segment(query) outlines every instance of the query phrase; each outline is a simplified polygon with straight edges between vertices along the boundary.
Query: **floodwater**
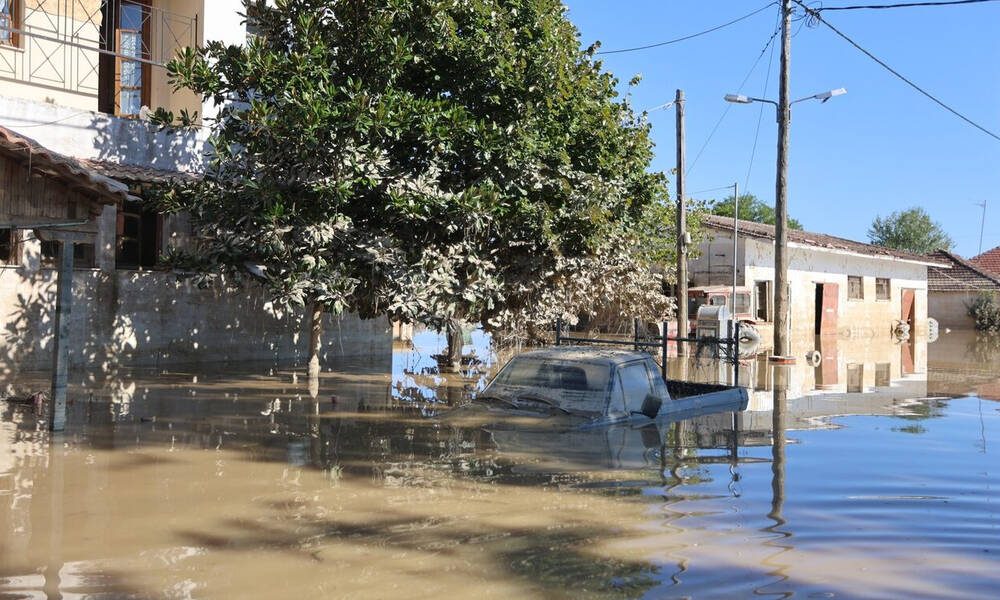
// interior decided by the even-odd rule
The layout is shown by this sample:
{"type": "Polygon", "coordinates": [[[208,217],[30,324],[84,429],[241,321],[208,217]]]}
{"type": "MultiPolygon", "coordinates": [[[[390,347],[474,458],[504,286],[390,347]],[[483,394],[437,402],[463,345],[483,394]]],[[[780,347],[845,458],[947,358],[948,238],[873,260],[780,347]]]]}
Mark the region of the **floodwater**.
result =
{"type": "MultiPolygon", "coordinates": [[[[1000,578],[1000,345],[953,332],[936,341],[897,344],[889,340],[804,340],[822,352],[819,362],[776,371],[761,361],[746,361],[739,377],[754,388],[749,411],[704,416],[656,427],[557,432],[489,425],[456,418],[454,410],[483,384],[483,375],[445,379],[428,368],[438,338],[419,335],[416,349],[333,366],[316,388],[295,371],[253,367],[123,371],[98,380],[76,375],[66,433],[51,435],[37,423],[32,406],[0,404],[0,598],[648,598],[995,598],[1000,578]]],[[[695,378],[732,376],[717,362],[671,360],[670,371],[695,378]]],[[[493,362],[478,339],[486,373],[493,362]]]]}

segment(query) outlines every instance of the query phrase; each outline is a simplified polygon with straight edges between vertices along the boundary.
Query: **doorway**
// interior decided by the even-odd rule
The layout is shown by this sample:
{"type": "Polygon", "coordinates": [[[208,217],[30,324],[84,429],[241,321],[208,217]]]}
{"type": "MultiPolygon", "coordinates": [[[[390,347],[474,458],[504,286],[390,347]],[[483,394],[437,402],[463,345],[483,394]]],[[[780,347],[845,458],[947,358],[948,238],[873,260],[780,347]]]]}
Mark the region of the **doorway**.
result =
{"type": "Polygon", "coordinates": [[[901,313],[900,320],[910,325],[911,333],[912,334],[915,323],[915,289],[901,289],[901,313]]]}
{"type": "Polygon", "coordinates": [[[814,331],[816,335],[823,335],[836,334],[837,330],[838,298],[839,285],[832,283],[817,283],[815,289],[815,318],[814,331]]]}

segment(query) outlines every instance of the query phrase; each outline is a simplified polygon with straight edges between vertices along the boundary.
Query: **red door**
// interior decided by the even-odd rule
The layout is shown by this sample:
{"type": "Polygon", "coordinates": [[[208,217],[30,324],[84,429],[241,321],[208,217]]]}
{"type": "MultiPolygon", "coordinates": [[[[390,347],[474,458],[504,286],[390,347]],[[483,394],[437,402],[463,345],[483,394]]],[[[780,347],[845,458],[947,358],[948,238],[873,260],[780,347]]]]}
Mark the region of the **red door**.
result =
{"type": "Polygon", "coordinates": [[[832,335],[837,333],[837,324],[839,289],[839,285],[832,283],[824,283],[822,286],[822,309],[820,335],[832,335]]]}
{"type": "Polygon", "coordinates": [[[912,289],[903,289],[901,297],[901,320],[909,324],[912,330],[915,320],[914,316],[915,308],[915,291],[912,289]]]}

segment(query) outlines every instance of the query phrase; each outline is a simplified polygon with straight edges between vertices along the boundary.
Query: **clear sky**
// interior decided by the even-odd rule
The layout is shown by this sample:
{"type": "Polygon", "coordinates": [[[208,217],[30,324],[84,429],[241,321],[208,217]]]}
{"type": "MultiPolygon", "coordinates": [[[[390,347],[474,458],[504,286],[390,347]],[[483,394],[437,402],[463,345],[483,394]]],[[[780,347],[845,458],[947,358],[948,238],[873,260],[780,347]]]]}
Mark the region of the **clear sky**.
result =
{"type": "MultiPolygon", "coordinates": [[[[902,82],[821,24],[811,28],[801,21],[793,26],[790,96],[794,99],[844,86],[849,92],[824,104],[812,100],[794,106],[791,127],[788,212],[809,230],[865,241],[873,217],[920,205],[954,238],[956,251],[965,258],[978,253],[982,208],[975,204],[987,201],[983,251],[1000,245],[1000,142],[970,126],[902,82]]],[[[728,104],[722,96],[737,92],[749,72],[742,94],[777,99],[779,39],[761,55],[778,22],[777,5],[736,24],[689,41],[637,52],[602,55],[605,67],[619,77],[623,93],[631,76],[642,73],[642,83],[630,90],[635,108],[642,110],[673,100],[677,88],[686,91],[688,195],[703,199],[722,198],[726,191],[696,192],[736,183],[770,204],[774,201],[776,127],[774,107],[764,104],[728,104]],[[759,138],[751,168],[751,155],[760,116],[759,138]]],[[[957,6],[823,12],[823,17],[887,64],[974,121],[1000,135],[1000,1],[957,6]]],[[[579,28],[583,47],[599,39],[605,51],[669,40],[725,23],[764,6],[768,0],[565,0],[570,20],[579,28]]],[[[675,167],[674,113],[673,108],[650,112],[657,155],[653,167],[668,172],[675,167]]],[[[897,3],[903,0],[825,0],[823,7],[897,3]]]]}

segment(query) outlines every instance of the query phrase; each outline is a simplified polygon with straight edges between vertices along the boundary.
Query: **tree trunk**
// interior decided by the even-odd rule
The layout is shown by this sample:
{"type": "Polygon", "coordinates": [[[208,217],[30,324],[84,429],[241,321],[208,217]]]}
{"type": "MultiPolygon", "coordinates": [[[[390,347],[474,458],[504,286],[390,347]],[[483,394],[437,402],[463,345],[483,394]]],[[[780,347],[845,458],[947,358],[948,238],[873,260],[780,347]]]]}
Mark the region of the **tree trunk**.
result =
{"type": "Polygon", "coordinates": [[[321,339],[323,316],[324,313],[322,304],[314,302],[311,307],[311,320],[309,350],[308,377],[313,378],[318,378],[320,371],[320,352],[322,348],[322,343],[321,339]]]}
{"type": "Polygon", "coordinates": [[[461,365],[461,360],[463,344],[462,328],[460,322],[456,319],[450,319],[446,326],[447,348],[445,356],[445,365],[441,365],[449,372],[459,372],[461,365]]]}

